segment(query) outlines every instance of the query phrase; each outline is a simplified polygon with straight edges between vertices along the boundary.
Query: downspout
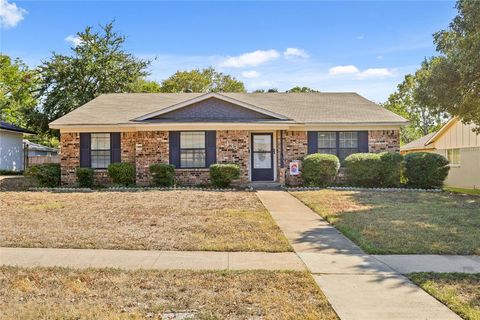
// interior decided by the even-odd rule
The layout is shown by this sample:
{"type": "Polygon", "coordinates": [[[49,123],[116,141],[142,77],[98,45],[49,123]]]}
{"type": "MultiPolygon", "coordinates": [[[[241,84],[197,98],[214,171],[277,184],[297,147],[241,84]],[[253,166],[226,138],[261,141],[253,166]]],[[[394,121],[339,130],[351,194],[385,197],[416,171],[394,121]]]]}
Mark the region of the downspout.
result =
{"type": "Polygon", "coordinates": [[[284,130],[280,130],[280,167],[283,168],[284,168],[284,158],[283,141],[283,136],[284,130]]]}

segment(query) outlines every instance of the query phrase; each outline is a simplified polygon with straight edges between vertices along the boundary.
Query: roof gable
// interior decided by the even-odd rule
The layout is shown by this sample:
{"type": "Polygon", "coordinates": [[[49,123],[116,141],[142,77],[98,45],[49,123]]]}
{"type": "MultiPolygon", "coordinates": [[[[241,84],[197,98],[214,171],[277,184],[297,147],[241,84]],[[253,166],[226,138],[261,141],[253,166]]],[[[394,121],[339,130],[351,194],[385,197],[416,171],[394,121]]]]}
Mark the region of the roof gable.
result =
{"type": "Polygon", "coordinates": [[[163,120],[176,121],[186,120],[187,121],[216,121],[220,120],[227,121],[241,121],[264,120],[289,120],[286,116],[264,109],[255,105],[246,103],[242,101],[216,93],[209,93],[170,106],[154,112],[146,114],[140,117],[133,119],[133,121],[155,120],[159,121],[163,120]]]}

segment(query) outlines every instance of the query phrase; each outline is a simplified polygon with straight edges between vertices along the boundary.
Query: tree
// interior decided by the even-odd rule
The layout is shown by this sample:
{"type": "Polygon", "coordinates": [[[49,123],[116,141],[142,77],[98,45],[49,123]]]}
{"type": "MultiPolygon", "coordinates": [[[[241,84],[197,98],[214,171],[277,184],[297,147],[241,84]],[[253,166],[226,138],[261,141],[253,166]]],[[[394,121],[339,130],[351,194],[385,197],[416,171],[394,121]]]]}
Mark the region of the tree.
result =
{"type": "Polygon", "coordinates": [[[430,96],[426,87],[426,83],[430,75],[432,63],[428,61],[424,61],[421,69],[417,70],[414,75],[406,75],[403,82],[397,86],[397,91],[390,95],[387,101],[382,105],[387,109],[409,120],[410,124],[401,130],[401,137],[402,143],[407,143],[431,132],[438,130],[443,120],[444,114],[435,109],[431,103],[430,96]]]}
{"type": "Polygon", "coordinates": [[[38,90],[38,78],[36,72],[30,69],[19,59],[12,60],[8,55],[0,55],[0,120],[8,122],[19,126],[26,127],[28,123],[28,118],[37,105],[36,90],[38,90]]]}
{"type": "Polygon", "coordinates": [[[245,92],[245,88],[243,83],[232,76],[217,72],[213,67],[201,69],[197,69],[189,71],[178,71],[167,79],[162,82],[161,87],[161,92],[168,92],[172,93],[179,92],[238,92],[245,92]]]}
{"type": "Polygon", "coordinates": [[[434,109],[457,116],[465,123],[472,123],[476,125],[476,131],[480,133],[480,15],[480,2],[472,0],[459,0],[456,5],[458,13],[450,24],[448,29],[440,31],[434,34],[434,41],[440,54],[432,69],[431,75],[428,79],[427,84],[428,88],[432,94],[431,98],[434,109]]]}
{"type": "Polygon", "coordinates": [[[151,81],[143,79],[139,79],[134,83],[133,83],[130,89],[130,92],[137,93],[157,93],[161,92],[161,88],[160,84],[154,81],[151,81]]]}
{"type": "Polygon", "coordinates": [[[319,91],[308,87],[304,87],[296,86],[286,91],[287,92],[321,92],[319,91]]]}
{"type": "Polygon", "coordinates": [[[92,27],[88,27],[82,32],[77,33],[79,44],[71,48],[73,54],[69,56],[54,53],[50,59],[43,62],[39,69],[42,83],[40,94],[43,103],[42,110],[49,122],[71,111],[104,93],[111,93],[130,92],[137,81],[148,74],[146,70],[151,61],[139,59],[128,53],[122,48],[126,38],[113,30],[113,22],[104,26],[100,26],[100,32],[93,31],[92,27]]]}

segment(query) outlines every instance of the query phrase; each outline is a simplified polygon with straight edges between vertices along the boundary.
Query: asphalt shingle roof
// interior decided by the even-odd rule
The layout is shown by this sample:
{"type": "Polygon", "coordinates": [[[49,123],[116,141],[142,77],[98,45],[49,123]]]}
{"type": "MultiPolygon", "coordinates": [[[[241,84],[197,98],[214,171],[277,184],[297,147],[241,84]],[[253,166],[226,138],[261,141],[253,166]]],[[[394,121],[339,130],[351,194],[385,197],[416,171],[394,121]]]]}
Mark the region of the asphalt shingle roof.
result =
{"type": "Polygon", "coordinates": [[[436,134],[436,132],[432,132],[422,137],[407,144],[406,144],[400,148],[403,152],[403,150],[407,150],[424,149],[433,148],[433,146],[430,146],[430,147],[426,145],[427,141],[436,134]]]}
{"type": "MultiPolygon", "coordinates": [[[[402,117],[391,112],[356,93],[323,93],[223,93],[219,94],[284,116],[297,123],[318,123],[322,124],[349,123],[392,123],[405,124],[406,120],[402,117]]],[[[134,119],[149,113],[155,112],[179,103],[204,95],[203,93],[160,93],[156,94],[138,93],[108,94],[102,95],[51,123],[56,126],[69,125],[121,124],[132,123],[134,119]]]]}

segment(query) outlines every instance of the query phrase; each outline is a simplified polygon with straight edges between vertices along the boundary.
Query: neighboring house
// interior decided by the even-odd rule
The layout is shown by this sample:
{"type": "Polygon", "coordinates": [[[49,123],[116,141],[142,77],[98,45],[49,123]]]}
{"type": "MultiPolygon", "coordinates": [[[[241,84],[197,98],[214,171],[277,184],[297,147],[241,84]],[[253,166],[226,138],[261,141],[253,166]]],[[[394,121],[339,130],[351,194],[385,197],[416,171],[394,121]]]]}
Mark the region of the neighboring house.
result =
{"type": "Polygon", "coordinates": [[[434,152],[444,156],[450,161],[450,171],[445,183],[450,186],[464,188],[480,188],[480,135],[473,131],[474,125],[468,125],[464,124],[455,117],[449,121],[437,132],[429,134],[419,139],[407,144],[401,148],[401,153],[405,154],[412,152],[434,152]]]}
{"type": "Polygon", "coordinates": [[[100,96],[50,124],[50,128],[61,130],[61,146],[60,150],[62,178],[64,184],[76,183],[75,170],[79,167],[90,167],[95,169],[96,180],[101,183],[108,182],[106,167],[113,162],[130,162],[136,167],[136,184],[143,185],[150,183],[149,165],[155,163],[170,163],[175,165],[176,180],[182,184],[200,184],[209,182],[209,165],[216,163],[237,163],[241,169],[240,184],[247,184],[251,181],[272,181],[297,185],[300,181],[298,176],[290,176],[288,169],[290,162],[302,159],[305,155],[318,152],[337,154],[341,160],[351,153],[366,152],[399,151],[399,129],[408,122],[403,118],[354,93],[199,93],[139,94],[108,94],[100,96]]]}
{"type": "Polygon", "coordinates": [[[48,147],[40,144],[34,143],[24,138],[23,142],[27,149],[27,155],[30,159],[30,157],[41,156],[54,156],[58,155],[58,150],[54,148],[48,147]]]}
{"type": "Polygon", "coordinates": [[[0,122],[0,170],[13,171],[24,171],[24,157],[23,134],[33,134],[33,132],[5,122],[0,122]]]}

